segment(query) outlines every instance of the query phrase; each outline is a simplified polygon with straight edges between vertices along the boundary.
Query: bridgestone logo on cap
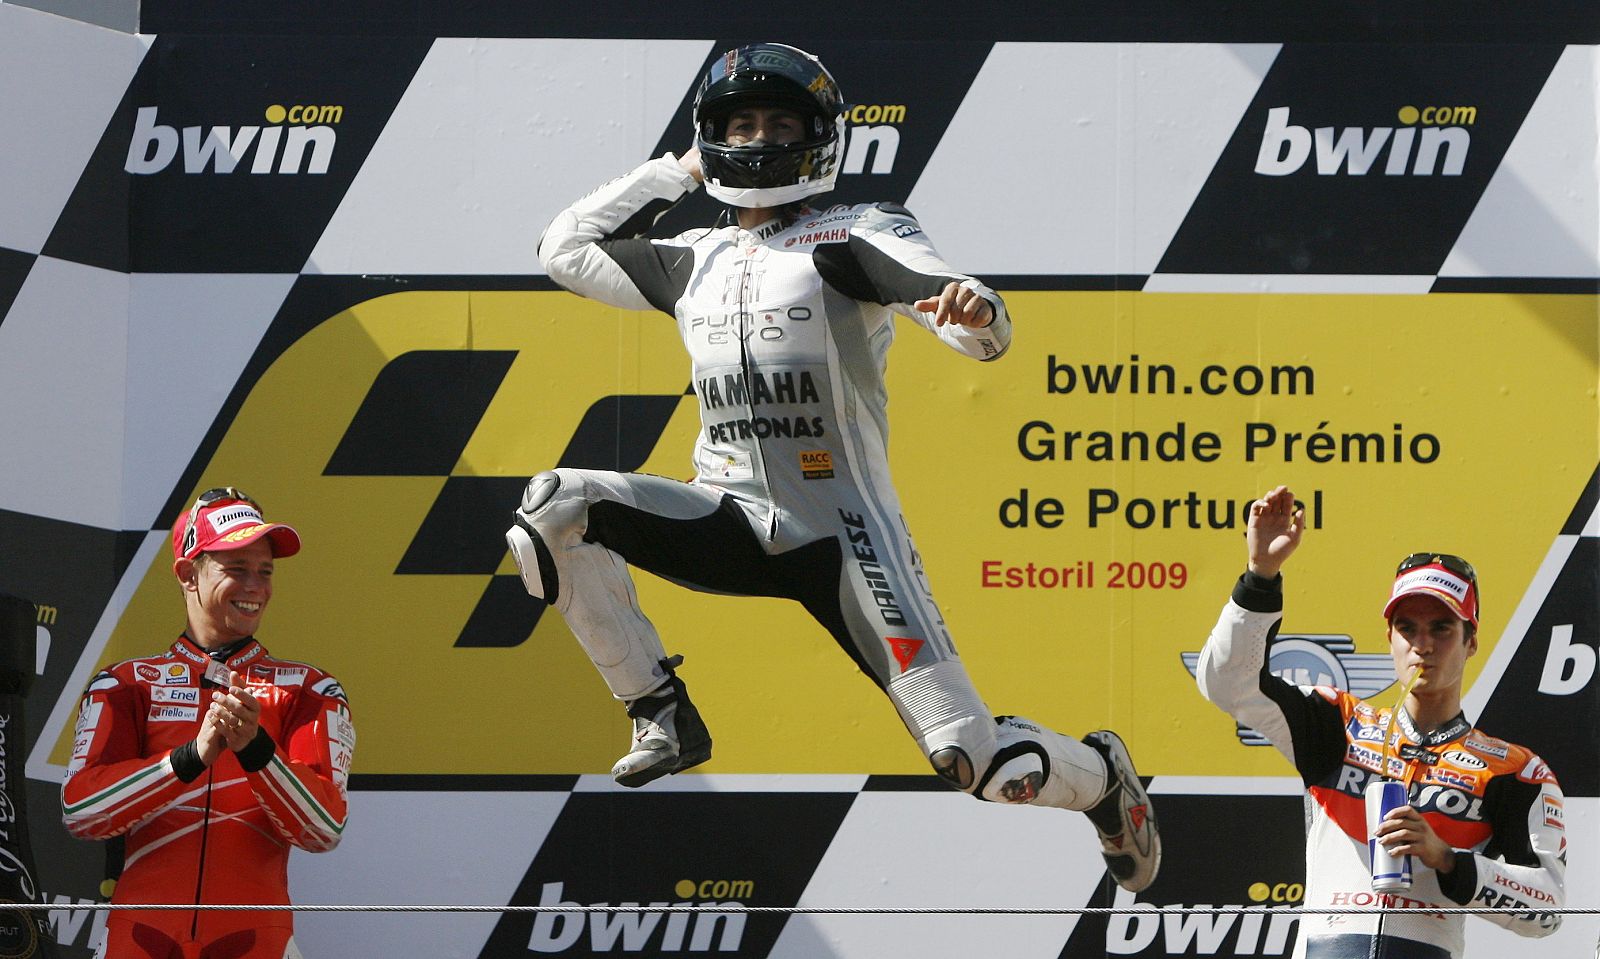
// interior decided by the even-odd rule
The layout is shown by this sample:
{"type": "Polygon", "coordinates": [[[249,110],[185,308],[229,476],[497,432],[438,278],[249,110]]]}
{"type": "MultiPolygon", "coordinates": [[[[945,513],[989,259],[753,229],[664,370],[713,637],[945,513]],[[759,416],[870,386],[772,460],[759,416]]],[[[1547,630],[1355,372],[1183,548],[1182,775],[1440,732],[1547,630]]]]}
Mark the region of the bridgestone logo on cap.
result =
{"type": "Polygon", "coordinates": [[[262,524],[264,521],[261,515],[253,508],[245,505],[239,505],[218,510],[211,513],[207,517],[215,533],[220,534],[229,529],[244,524],[262,524]]]}
{"type": "Polygon", "coordinates": [[[1455,597],[1458,603],[1464,603],[1470,586],[1467,582],[1445,571],[1437,569],[1421,569],[1408,574],[1395,581],[1391,596],[1397,596],[1419,588],[1430,588],[1446,592],[1455,597]]]}

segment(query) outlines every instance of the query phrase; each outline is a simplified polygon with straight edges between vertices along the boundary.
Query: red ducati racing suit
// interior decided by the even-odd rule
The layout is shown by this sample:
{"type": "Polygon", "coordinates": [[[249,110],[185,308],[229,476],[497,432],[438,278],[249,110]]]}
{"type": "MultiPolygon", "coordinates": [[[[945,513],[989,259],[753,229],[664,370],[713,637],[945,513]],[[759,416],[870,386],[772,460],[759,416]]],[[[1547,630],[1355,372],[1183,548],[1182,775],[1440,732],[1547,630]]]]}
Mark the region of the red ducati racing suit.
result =
{"type": "MultiPolygon", "coordinates": [[[[77,838],[103,839],[126,834],[126,858],[113,903],[288,904],[287,865],[291,844],[316,853],[336,847],[347,816],[346,781],[356,739],[347,701],[336,679],[311,665],[272,658],[260,643],[248,639],[221,663],[184,635],[165,654],[118,663],[95,675],[82,698],[72,756],[62,791],[63,823],[77,838]],[[225,750],[210,768],[203,767],[192,747],[215,689],[226,686],[229,671],[237,671],[261,706],[259,735],[244,751],[225,750]]],[[[291,911],[129,911],[112,912],[102,955],[117,957],[199,956],[208,959],[262,959],[295,956],[291,911]]]]}
{"type": "Polygon", "coordinates": [[[1390,723],[1391,709],[1374,707],[1341,689],[1293,685],[1268,671],[1268,651],[1282,620],[1281,581],[1244,574],[1201,653],[1197,677],[1204,696],[1264,736],[1296,766],[1308,793],[1311,819],[1306,842],[1306,907],[1392,908],[1405,911],[1380,915],[1303,915],[1295,956],[1310,959],[1454,959],[1464,952],[1463,915],[1429,911],[1435,907],[1515,908],[1517,912],[1485,912],[1481,917],[1523,936],[1542,937],[1556,930],[1561,918],[1547,910],[1562,907],[1566,856],[1563,795],[1549,768],[1531,751],[1475,730],[1463,715],[1430,733],[1418,730],[1402,708],[1390,723]],[[1408,892],[1373,893],[1363,795],[1368,782],[1378,778],[1387,760],[1387,776],[1407,783],[1410,803],[1455,851],[1455,868],[1443,875],[1413,859],[1414,881],[1408,892]]]}

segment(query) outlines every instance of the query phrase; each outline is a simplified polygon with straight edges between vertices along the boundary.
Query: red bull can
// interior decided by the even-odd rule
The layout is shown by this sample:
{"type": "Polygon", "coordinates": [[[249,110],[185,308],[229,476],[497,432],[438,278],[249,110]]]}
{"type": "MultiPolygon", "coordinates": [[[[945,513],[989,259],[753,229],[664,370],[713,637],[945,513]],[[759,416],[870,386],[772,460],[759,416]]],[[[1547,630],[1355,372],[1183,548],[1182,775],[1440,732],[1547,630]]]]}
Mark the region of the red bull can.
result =
{"type": "Polygon", "coordinates": [[[1412,865],[1410,855],[1396,856],[1387,851],[1374,837],[1377,828],[1387,814],[1392,810],[1408,804],[1407,788],[1403,783],[1390,780],[1377,780],[1368,784],[1365,794],[1365,803],[1369,841],[1369,856],[1371,865],[1372,889],[1378,892],[1409,890],[1412,884],[1412,865]]]}

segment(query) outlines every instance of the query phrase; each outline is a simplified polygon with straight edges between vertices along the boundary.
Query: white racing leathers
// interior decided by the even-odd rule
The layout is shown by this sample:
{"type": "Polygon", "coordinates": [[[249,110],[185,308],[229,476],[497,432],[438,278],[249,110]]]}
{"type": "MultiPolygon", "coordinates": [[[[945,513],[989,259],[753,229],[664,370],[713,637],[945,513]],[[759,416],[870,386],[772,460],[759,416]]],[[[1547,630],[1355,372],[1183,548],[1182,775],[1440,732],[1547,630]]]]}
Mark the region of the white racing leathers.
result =
{"type": "Polygon", "coordinates": [[[701,426],[693,454],[695,479],[687,483],[655,476],[563,468],[534,477],[509,537],[530,592],[557,606],[618,699],[633,700],[664,685],[662,643],[638,605],[624,561],[700,591],[790,598],[799,601],[888,695],[936,770],[963,789],[996,800],[1086,809],[1106,793],[1105,763],[1092,748],[1026,721],[993,717],[971,685],[936,605],[889,479],[885,367],[898,313],[980,362],[999,358],[1008,348],[1012,325],[999,295],[945,265],[908,211],[890,204],[842,206],[769,221],[751,232],[732,224],[654,240],[641,236],[658,217],[697,185],[669,154],[608,183],[559,214],[540,239],[539,256],[552,279],[574,293],[623,308],[658,310],[675,318],[691,360],[701,426]],[[994,309],[994,320],[983,330],[944,324],[910,305],[955,281],[979,293],[994,309]]]}
{"type": "Polygon", "coordinates": [[[1526,937],[1545,937],[1559,926],[1560,917],[1549,911],[1563,906],[1566,849],[1562,792],[1548,767],[1531,751],[1475,730],[1464,716],[1426,734],[1416,728],[1402,708],[1390,724],[1390,708],[1376,708],[1340,689],[1293,685],[1267,671],[1268,650],[1282,620],[1281,578],[1269,581],[1247,572],[1236,586],[1202,652],[1197,673],[1201,693],[1240,722],[1260,732],[1296,766],[1308,793],[1306,908],[1395,909],[1382,915],[1303,914],[1295,956],[1310,959],[1455,959],[1463,954],[1463,914],[1441,914],[1433,909],[1473,906],[1513,911],[1482,913],[1481,918],[1526,937]],[[1389,777],[1408,783],[1409,802],[1456,852],[1453,870],[1441,874],[1413,859],[1413,886],[1405,892],[1372,893],[1363,792],[1387,762],[1389,777]],[[1385,730],[1393,730],[1385,751],[1385,730]]]}

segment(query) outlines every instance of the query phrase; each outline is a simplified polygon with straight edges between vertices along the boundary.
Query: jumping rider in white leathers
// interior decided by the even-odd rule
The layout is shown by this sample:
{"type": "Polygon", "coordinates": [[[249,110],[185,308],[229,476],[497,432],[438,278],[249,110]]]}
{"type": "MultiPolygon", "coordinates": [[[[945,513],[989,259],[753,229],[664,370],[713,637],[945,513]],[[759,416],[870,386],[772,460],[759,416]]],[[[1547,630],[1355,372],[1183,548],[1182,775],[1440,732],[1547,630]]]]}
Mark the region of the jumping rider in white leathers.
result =
{"type": "Polygon", "coordinates": [[[940,615],[888,475],[885,365],[897,314],[928,330],[957,352],[981,361],[997,360],[1010,345],[1011,321],[997,293],[945,265],[909,211],[887,203],[812,209],[800,201],[832,189],[840,157],[844,107],[837,85],[815,57],[790,46],[764,43],[739,47],[717,58],[702,81],[694,107],[696,145],[681,158],[667,153],[604,185],[557,215],[539,242],[539,257],[553,280],[574,293],[620,307],[658,310],[675,318],[692,363],[701,421],[691,483],[650,475],[563,468],[533,476],[507,537],[529,592],[557,608],[635,724],[631,749],[612,769],[617,782],[635,787],[708,760],[712,742],[655,630],[638,606],[628,564],[702,591],[790,598],[801,603],[887,695],[939,776],[981,799],[1083,810],[1096,825],[1111,875],[1130,891],[1148,887],[1160,864],[1160,839],[1147,796],[1119,736],[1103,730],[1078,741],[1016,716],[993,716],[969,679],[940,615]],[[658,240],[642,236],[662,213],[702,183],[731,209],[720,225],[658,240]]]}

